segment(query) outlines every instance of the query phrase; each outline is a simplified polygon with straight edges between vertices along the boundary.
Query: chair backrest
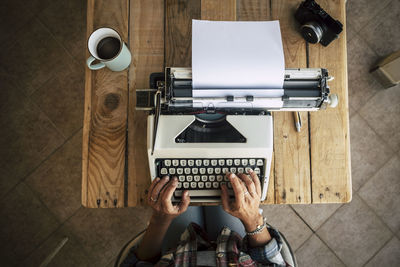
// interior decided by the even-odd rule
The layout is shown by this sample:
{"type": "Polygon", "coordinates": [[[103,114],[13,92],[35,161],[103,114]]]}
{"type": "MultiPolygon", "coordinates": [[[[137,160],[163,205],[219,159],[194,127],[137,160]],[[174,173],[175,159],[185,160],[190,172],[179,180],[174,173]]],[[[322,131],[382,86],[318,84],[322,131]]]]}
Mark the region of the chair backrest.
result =
{"type": "MultiPolygon", "coordinates": [[[[116,259],[114,267],[119,267],[128,254],[131,248],[139,244],[139,243],[143,237],[146,230],[145,228],[143,231],[142,231],[125,244],[119,253],[116,259]]],[[[279,231],[279,236],[280,234],[282,242],[282,246],[281,253],[283,258],[290,266],[297,267],[297,263],[294,252],[293,251],[284,235],[280,232],[279,231]]]]}
{"type": "Polygon", "coordinates": [[[143,237],[145,232],[146,232],[146,229],[145,229],[142,231],[125,244],[119,253],[117,257],[115,262],[114,267],[119,267],[124,260],[127,256],[131,248],[139,244],[139,243],[143,237]]]}
{"type": "Polygon", "coordinates": [[[297,264],[297,261],[295,255],[286,238],[281,232],[278,232],[280,236],[282,241],[282,245],[281,254],[285,262],[291,266],[295,267],[299,266],[297,264]]]}

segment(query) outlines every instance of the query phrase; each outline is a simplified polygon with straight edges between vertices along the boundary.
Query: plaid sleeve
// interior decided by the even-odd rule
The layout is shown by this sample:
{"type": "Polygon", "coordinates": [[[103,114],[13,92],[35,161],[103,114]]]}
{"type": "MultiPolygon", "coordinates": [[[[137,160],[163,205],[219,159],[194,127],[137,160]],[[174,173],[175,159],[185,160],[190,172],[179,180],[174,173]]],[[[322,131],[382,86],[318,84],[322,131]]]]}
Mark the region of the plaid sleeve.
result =
{"type": "Polygon", "coordinates": [[[256,261],[257,262],[267,264],[275,264],[278,266],[286,266],[286,264],[281,254],[282,242],[278,233],[272,228],[268,228],[269,231],[272,238],[265,246],[257,247],[248,249],[248,253],[252,259],[256,261]]]}
{"type": "Polygon", "coordinates": [[[253,260],[260,263],[271,264],[269,263],[286,266],[286,265],[281,254],[280,255],[281,246],[276,240],[275,238],[272,238],[265,246],[261,247],[250,248],[248,252],[248,253],[253,260]]]}

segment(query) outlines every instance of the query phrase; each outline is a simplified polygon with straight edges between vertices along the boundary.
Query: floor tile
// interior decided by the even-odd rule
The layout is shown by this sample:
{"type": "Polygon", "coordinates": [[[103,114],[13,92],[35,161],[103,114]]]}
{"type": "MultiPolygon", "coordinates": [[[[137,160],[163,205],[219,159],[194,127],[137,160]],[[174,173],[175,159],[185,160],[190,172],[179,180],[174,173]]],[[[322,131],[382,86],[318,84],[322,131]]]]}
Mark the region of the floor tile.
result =
{"type": "Polygon", "coordinates": [[[369,100],[365,106],[358,113],[365,119],[372,129],[374,129],[383,139],[387,143],[391,146],[394,151],[400,150],[400,85],[387,89],[385,89],[376,94],[373,98],[369,100]]]}
{"type": "Polygon", "coordinates": [[[2,263],[6,262],[15,263],[27,256],[59,226],[59,222],[57,220],[24,183],[21,183],[3,199],[1,200],[0,219],[0,256],[2,263]]]}
{"type": "Polygon", "coordinates": [[[357,35],[355,35],[349,43],[347,48],[348,58],[347,65],[348,63],[348,80],[349,100],[349,104],[356,112],[373,96],[383,88],[370,73],[370,69],[375,65],[378,60],[378,56],[376,54],[367,44],[364,40],[357,35]]]}
{"type": "Polygon", "coordinates": [[[77,65],[77,68],[73,70],[66,70],[52,77],[30,97],[50,119],[63,134],[64,136],[68,137],[82,127],[83,123],[84,105],[84,92],[85,88],[84,81],[84,69],[79,70],[77,65]]]}
{"type": "Polygon", "coordinates": [[[38,15],[40,19],[55,37],[55,39],[65,47],[75,58],[79,63],[84,64],[85,60],[86,44],[86,1],[78,0],[68,1],[53,1],[52,4],[38,15]],[[63,10],[63,12],[59,12],[59,10],[63,10]]]}
{"type": "Polygon", "coordinates": [[[300,266],[315,267],[324,267],[324,266],[328,267],[345,266],[326,245],[314,234],[313,234],[311,238],[306,241],[295,253],[298,265],[300,266]]]}
{"type": "Polygon", "coordinates": [[[400,157],[396,155],[379,170],[359,191],[360,197],[375,211],[377,215],[381,217],[384,222],[391,228],[394,233],[400,230],[400,194],[399,196],[400,188],[400,157]]]}
{"type": "Polygon", "coordinates": [[[0,30],[1,34],[0,39],[0,48],[2,48],[12,37],[20,28],[33,18],[34,14],[27,9],[23,8],[23,4],[21,2],[13,0],[4,0],[0,2],[0,30]]]}
{"type": "Polygon", "coordinates": [[[147,226],[147,219],[150,217],[149,210],[142,208],[105,209],[92,209],[82,208],[67,221],[66,225],[70,231],[74,234],[85,250],[89,255],[93,255],[96,261],[94,265],[101,266],[106,265],[112,258],[116,257],[123,245],[147,226]]]}
{"type": "Polygon", "coordinates": [[[69,66],[72,59],[67,53],[65,49],[60,46],[54,39],[50,33],[41,22],[35,18],[25,25],[13,36],[13,38],[5,48],[5,52],[0,54],[0,63],[7,73],[13,76],[17,77],[17,81],[20,89],[27,95],[29,95],[39,88],[53,75],[69,66]]]}
{"type": "Polygon", "coordinates": [[[338,209],[342,204],[311,204],[309,205],[292,205],[292,207],[307,224],[315,231],[338,209]]]}
{"type": "Polygon", "coordinates": [[[345,204],[317,231],[317,235],[327,244],[344,263],[349,266],[361,266],[391,237],[392,233],[355,193],[351,203],[345,204]]]}
{"type": "Polygon", "coordinates": [[[51,260],[47,266],[62,267],[67,267],[72,266],[76,267],[91,266],[92,259],[87,255],[80,244],[76,239],[65,227],[61,227],[56,231],[42,244],[27,258],[19,265],[22,266],[41,266],[39,265],[48,259],[49,255],[51,260]],[[59,246],[61,248],[51,259],[51,256],[59,246]],[[65,239],[67,238],[66,244],[62,245],[65,239]]]}
{"type": "Polygon", "coordinates": [[[263,210],[263,216],[266,216],[268,223],[277,229],[284,234],[293,250],[296,250],[307,238],[311,236],[312,232],[308,226],[304,223],[288,205],[264,205],[260,206],[263,210]]]}
{"type": "Polygon", "coordinates": [[[44,113],[39,110],[37,106],[25,97],[15,92],[11,98],[6,107],[2,108],[0,114],[0,128],[5,130],[0,131],[0,158],[2,158],[0,165],[1,172],[0,173],[0,197],[2,196],[37,166],[58,147],[64,142],[64,138],[58,131],[44,113]]]}
{"type": "Polygon", "coordinates": [[[115,263],[117,259],[117,257],[113,258],[106,266],[107,267],[114,267],[115,265],[115,263]]]}
{"type": "MultiPolygon", "coordinates": [[[[36,15],[42,11],[44,9],[46,9],[53,0],[28,0],[30,1],[22,0],[13,0],[20,3],[23,8],[28,10],[32,13],[36,15]]],[[[60,12],[60,11],[61,10],[57,11],[60,12]]]]}
{"type": "Polygon", "coordinates": [[[354,38],[355,35],[356,37],[356,33],[352,27],[350,27],[347,23],[346,28],[346,35],[347,45],[348,45],[350,41],[354,38]]]}
{"type": "Polygon", "coordinates": [[[369,179],[390,159],[394,152],[391,149],[367,124],[357,113],[350,120],[351,155],[352,175],[352,179],[353,189],[356,191],[369,179]]]}
{"type": "Polygon", "coordinates": [[[1,101],[0,108],[0,113],[3,108],[10,107],[8,103],[14,99],[19,99],[21,98],[21,94],[24,96],[21,92],[16,81],[16,77],[10,75],[6,73],[2,67],[0,65],[0,78],[1,84],[0,97],[1,101]]]}
{"type": "Polygon", "coordinates": [[[79,131],[47,160],[40,165],[38,169],[28,177],[25,181],[31,189],[35,191],[39,197],[58,218],[62,222],[72,215],[76,211],[81,207],[81,184],[82,174],[81,172],[82,158],[81,154],[82,150],[82,131],[79,131]]]}
{"type": "Polygon", "coordinates": [[[354,114],[355,116],[356,112],[350,105],[349,108],[349,118],[351,118],[354,114]]]}
{"type": "Polygon", "coordinates": [[[393,237],[379,252],[378,254],[374,256],[374,258],[365,265],[366,267],[385,266],[400,266],[400,242],[398,238],[397,237],[393,237]]]}
{"type": "Polygon", "coordinates": [[[391,1],[389,0],[348,0],[346,4],[346,10],[347,22],[348,26],[353,28],[357,32],[367,25],[367,23],[371,21],[375,21],[375,17],[380,11],[384,9],[386,5],[391,1]]]}
{"type": "Polygon", "coordinates": [[[400,31],[398,27],[398,22],[400,15],[400,1],[394,0],[381,11],[379,13],[376,18],[360,31],[360,34],[375,51],[379,56],[384,57],[400,49],[400,31]]]}

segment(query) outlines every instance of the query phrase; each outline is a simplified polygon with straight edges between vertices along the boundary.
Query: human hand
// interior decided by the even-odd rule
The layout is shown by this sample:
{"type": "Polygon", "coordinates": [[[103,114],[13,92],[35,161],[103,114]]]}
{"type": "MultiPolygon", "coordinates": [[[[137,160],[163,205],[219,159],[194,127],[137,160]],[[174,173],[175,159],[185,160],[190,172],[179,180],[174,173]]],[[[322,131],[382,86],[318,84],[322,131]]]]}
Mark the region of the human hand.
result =
{"type": "Polygon", "coordinates": [[[154,179],[149,189],[147,199],[149,206],[151,206],[153,210],[153,216],[158,220],[163,220],[169,222],[176,217],[186,211],[188,207],[190,202],[190,198],[187,189],[183,194],[182,201],[178,204],[173,204],[171,199],[174,192],[177,186],[178,182],[176,177],[174,177],[170,180],[168,176],[164,176],[162,179],[158,178],[154,179]]]}
{"type": "Polygon", "coordinates": [[[244,225],[247,232],[254,231],[257,227],[257,225],[263,224],[263,218],[259,213],[259,209],[261,194],[261,188],[260,181],[257,175],[254,171],[250,170],[249,172],[250,176],[243,174],[238,174],[238,176],[232,173],[228,173],[226,174],[232,185],[236,199],[230,200],[226,185],[222,185],[222,194],[221,196],[223,208],[226,212],[240,219],[244,225]]]}

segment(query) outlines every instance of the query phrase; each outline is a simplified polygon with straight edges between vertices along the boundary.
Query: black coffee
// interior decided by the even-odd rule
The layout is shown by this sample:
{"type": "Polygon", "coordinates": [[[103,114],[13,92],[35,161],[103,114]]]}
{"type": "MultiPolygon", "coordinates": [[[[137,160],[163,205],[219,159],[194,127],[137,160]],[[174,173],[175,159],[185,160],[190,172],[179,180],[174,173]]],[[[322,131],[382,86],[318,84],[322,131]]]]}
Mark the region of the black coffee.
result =
{"type": "Polygon", "coordinates": [[[116,56],[120,50],[120,41],[118,38],[112,37],[106,37],[99,42],[97,46],[97,53],[100,59],[110,59],[116,56]]]}

